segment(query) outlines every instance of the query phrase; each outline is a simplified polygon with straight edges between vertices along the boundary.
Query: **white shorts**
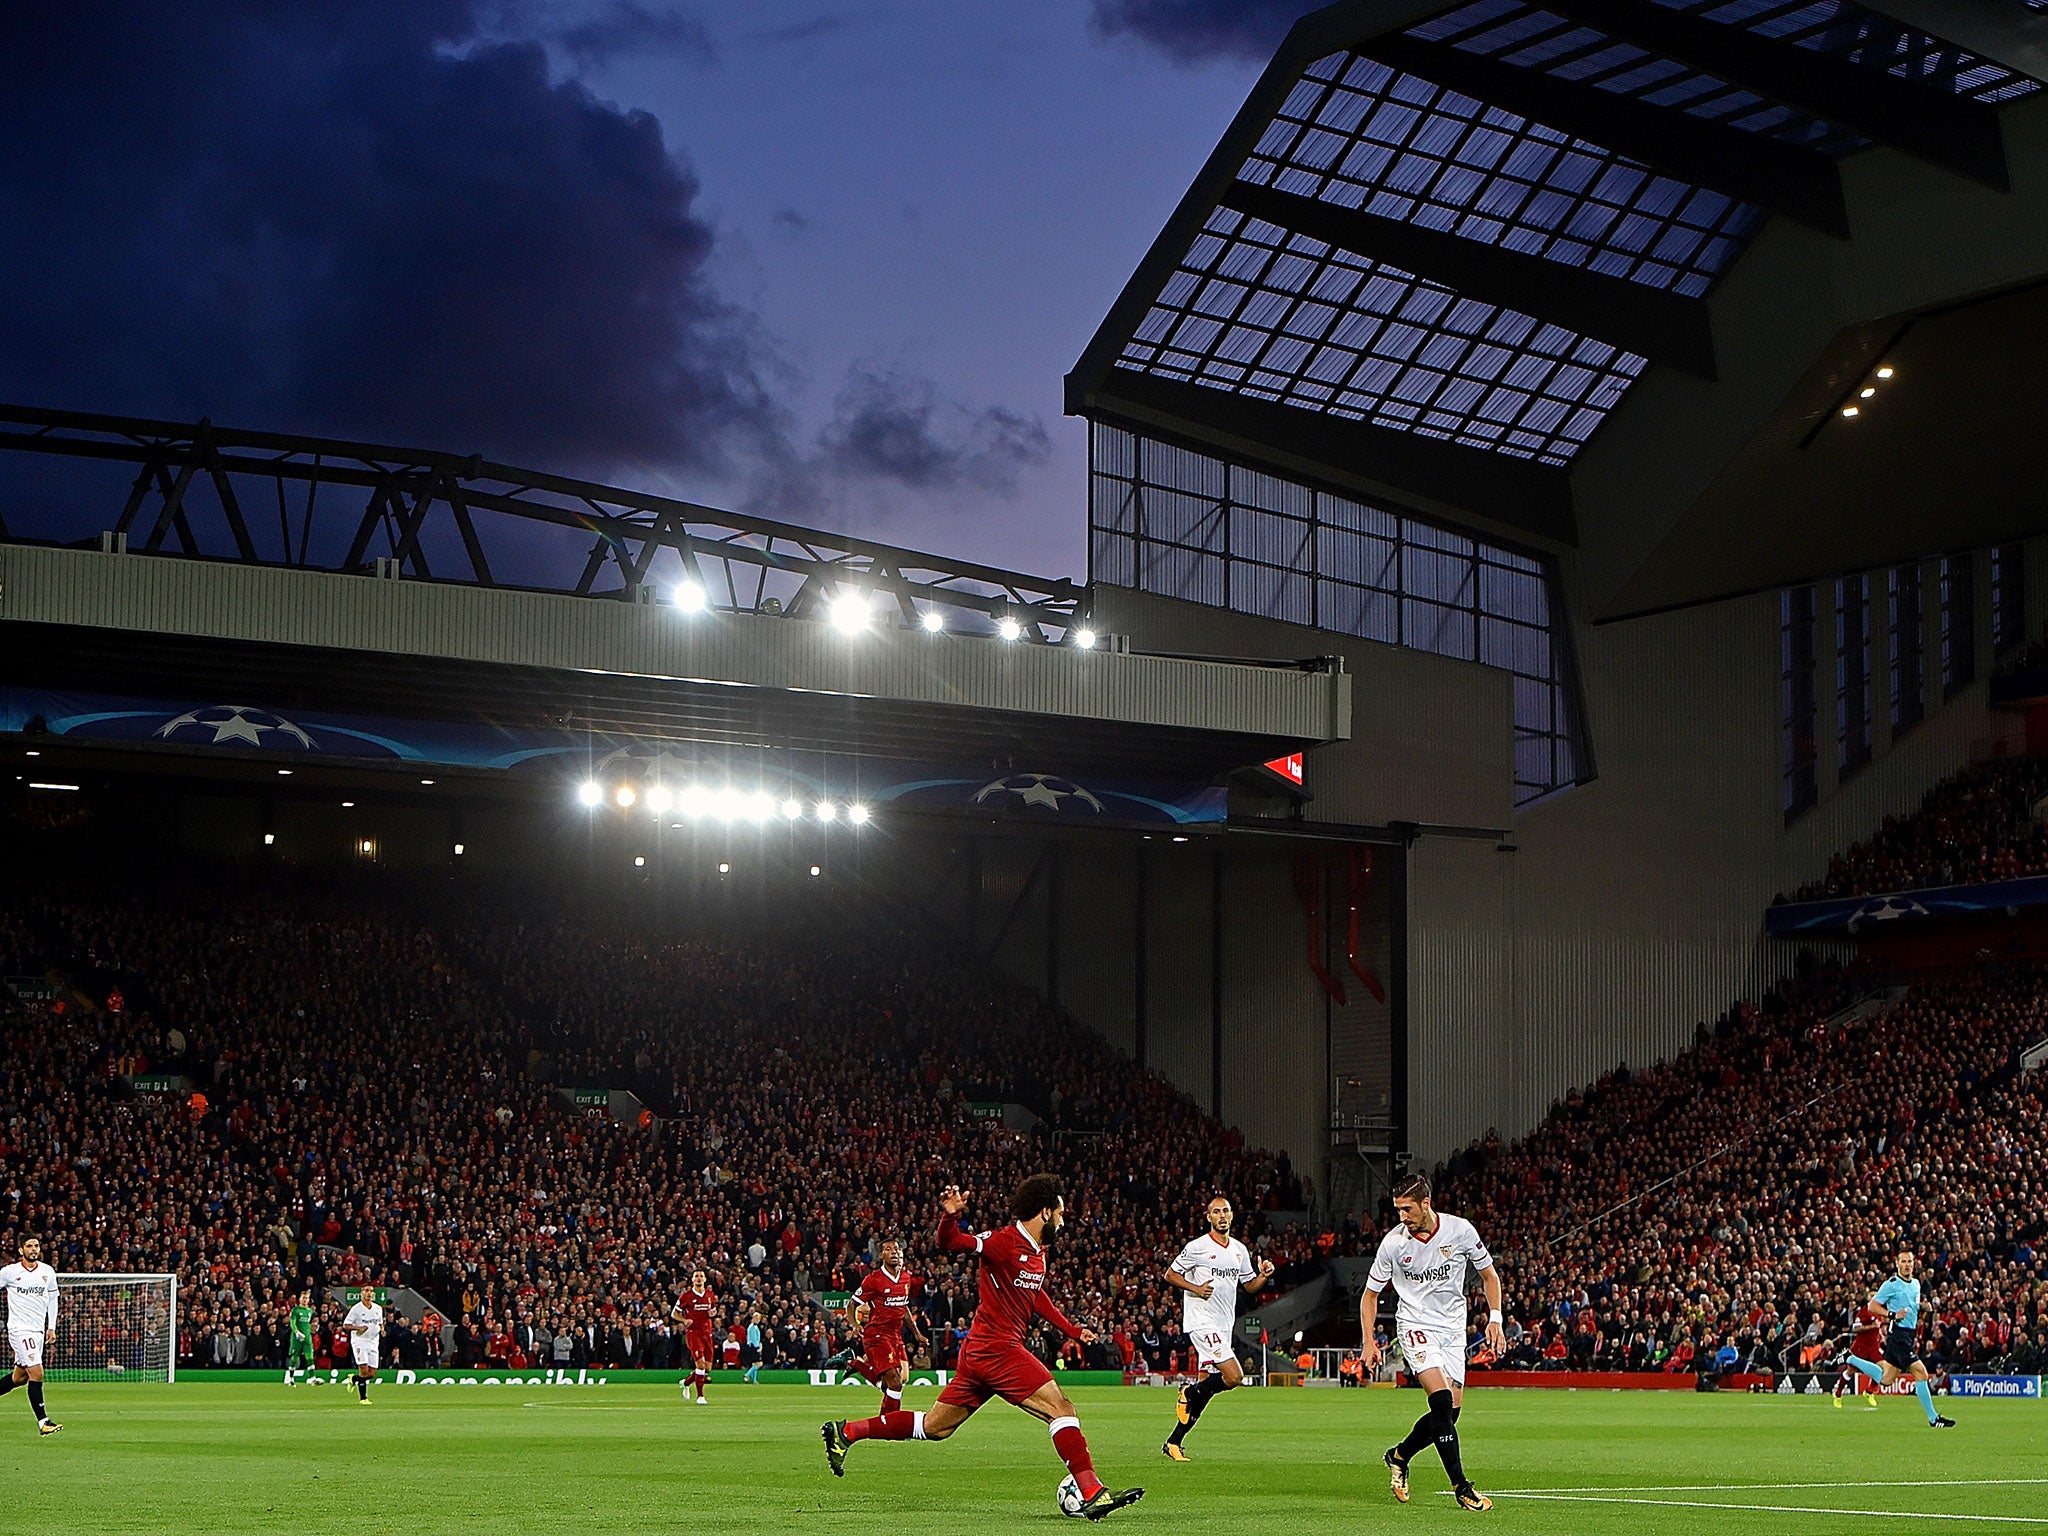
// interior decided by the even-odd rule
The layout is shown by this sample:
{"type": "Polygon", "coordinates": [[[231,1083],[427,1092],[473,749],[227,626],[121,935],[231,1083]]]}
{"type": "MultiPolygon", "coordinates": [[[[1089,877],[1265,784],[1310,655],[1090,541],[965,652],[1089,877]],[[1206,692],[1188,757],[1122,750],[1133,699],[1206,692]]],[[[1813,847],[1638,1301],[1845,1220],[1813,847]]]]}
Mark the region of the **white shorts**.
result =
{"type": "Polygon", "coordinates": [[[1426,1370],[1441,1370],[1449,1383],[1462,1385],[1466,1376],[1466,1340],[1463,1330],[1439,1329],[1420,1329],[1403,1326],[1398,1329],[1399,1344],[1411,1375],[1419,1377],[1426,1370]]]}
{"type": "Polygon", "coordinates": [[[1228,1339],[1224,1334],[1211,1332],[1199,1332],[1188,1334],[1200,1369],[1219,1368],[1224,1362],[1235,1358],[1233,1350],[1228,1339]]]}
{"type": "Polygon", "coordinates": [[[360,1367],[378,1368],[380,1344],[375,1342],[367,1343],[351,1340],[351,1353],[355,1364],[360,1367]]]}
{"type": "Polygon", "coordinates": [[[44,1337],[41,1333],[21,1334],[10,1332],[8,1336],[14,1365],[25,1368],[40,1367],[43,1362],[44,1337]]]}

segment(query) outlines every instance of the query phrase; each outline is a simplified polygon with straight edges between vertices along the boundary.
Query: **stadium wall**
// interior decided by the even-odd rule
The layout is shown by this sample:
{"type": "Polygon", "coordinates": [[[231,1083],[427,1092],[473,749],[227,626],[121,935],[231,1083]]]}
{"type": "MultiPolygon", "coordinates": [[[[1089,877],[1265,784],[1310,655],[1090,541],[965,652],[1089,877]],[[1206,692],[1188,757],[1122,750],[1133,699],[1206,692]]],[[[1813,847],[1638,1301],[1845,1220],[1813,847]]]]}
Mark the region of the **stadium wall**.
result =
{"type": "MultiPolygon", "coordinates": [[[[1342,653],[1353,676],[1354,738],[1309,755],[1309,821],[1422,824],[1407,854],[1405,1014],[1407,1149],[1428,1164],[1494,1127],[1507,1136],[1530,1129],[1562,1093],[1626,1061],[1639,1065],[1669,1054],[1736,999],[1757,996],[1790,969],[1798,948],[1762,937],[1761,914],[1775,894],[1823,872],[1828,857],[1997,741],[2020,735],[2019,717],[1992,715],[1982,677],[1944,703],[1939,677],[1938,602],[1931,561],[1922,576],[1928,595],[1926,719],[1891,740],[1884,625],[1871,625],[1872,760],[1843,780],[1834,773],[1833,583],[1822,583],[1820,688],[1823,753],[1820,802],[1787,827],[1782,813],[1780,611],[1776,592],[1608,625],[1574,627],[1595,779],[1517,812],[1511,808],[1510,705],[1506,676],[1480,666],[1127,591],[1098,590],[1098,615],[1142,646],[1171,645],[1250,656],[1342,653]],[[1428,824],[1509,828],[1512,852],[1428,824]]],[[[1990,671],[1989,554],[1977,555],[1979,671],[1990,671]]],[[[2039,633],[2045,584],[2029,580],[2029,633],[2039,633]]],[[[2042,566],[2041,540],[2028,548],[2029,575],[2042,566]]]]}

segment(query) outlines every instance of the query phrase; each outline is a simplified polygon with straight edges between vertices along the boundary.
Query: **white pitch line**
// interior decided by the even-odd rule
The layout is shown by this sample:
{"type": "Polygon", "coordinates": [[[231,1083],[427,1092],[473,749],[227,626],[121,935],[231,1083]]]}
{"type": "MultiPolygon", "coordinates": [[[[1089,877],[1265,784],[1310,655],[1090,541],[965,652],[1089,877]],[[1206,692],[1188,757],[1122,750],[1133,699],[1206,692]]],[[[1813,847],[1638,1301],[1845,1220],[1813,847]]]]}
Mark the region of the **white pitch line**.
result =
{"type": "MultiPolygon", "coordinates": [[[[1693,1485],[1619,1485],[1580,1490],[1550,1488],[1495,1490],[1508,1495],[1523,1496],[1582,1492],[1592,1494],[1684,1492],[1785,1491],[1844,1488],[1998,1487],[2048,1484],[2048,1477],[1967,1480],[1941,1479],[1902,1481],[1852,1481],[1693,1485]]],[[[1449,1491],[1439,1490],[1442,1496],[1450,1496],[1449,1491]]]]}
{"type": "Polygon", "coordinates": [[[2048,1517],[1908,1511],[1890,1511],[1848,1508],[1735,1503],[1558,1493],[1525,1493],[1505,1496],[1543,1501],[1588,1502],[1663,1507],[1686,1507],[1743,1513],[1776,1512],[1898,1518],[2048,1525],[2048,1517]]]}

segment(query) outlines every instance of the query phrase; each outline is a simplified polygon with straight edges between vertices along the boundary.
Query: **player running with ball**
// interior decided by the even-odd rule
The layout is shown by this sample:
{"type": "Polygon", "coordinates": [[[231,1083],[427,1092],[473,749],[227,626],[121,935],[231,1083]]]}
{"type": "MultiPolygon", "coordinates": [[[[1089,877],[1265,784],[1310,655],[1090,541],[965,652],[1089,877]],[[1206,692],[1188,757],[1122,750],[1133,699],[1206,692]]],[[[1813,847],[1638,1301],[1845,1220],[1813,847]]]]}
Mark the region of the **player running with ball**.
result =
{"type": "Polygon", "coordinates": [[[931,1410],[916,1413],[899,1411],[855,1422],[827,1422],[821,1430],[832,1474],[842,1476],[850,1446],[863,1440],[944,1440],[994,1395],[1047,1422],[1053,1443],[1079,1490],[1080,1503],[1068,1512],[1096,1521],[1142,1497],[1143,1489],[1109,1490],[1097,1476],[1074,1408],[1044,1365],[1025,1345],[1026,1331],[1035,1318],[1043,1318],[1067,1337],[1093,1343],[1097,1334],[1068,1320],[1047,1296],[1045,1246],[1065,1220],[1065,1205],[1061,1180],[1043,1173],[1023,1179],[1012,1198],[1012,1225],[973,1236],[961,1231],[957,1221],[968,1201],[956,1185],[944,1189],[936,1240],[941,1251],[979,1255],[978,1306],[952,1378],[931,1410]]]}
{"type": "Polygon", "coordinates": [[[1375,1336],[1379,1295],[1391,1282],[1398,1297],[1397,1339],[1412,1374],[1428,1395],[1428,1408],[1402,1443],[1384,1453],[1395,1498],[1404,1503],[1409,1499],[1409,1463],[1424,1447],[1434,1442],[1461,1508],[1474,1511],[1490,1510],[1492,1501],[1475,1489],[1463,1470],[1456,1424],[1461,1410],[1465,1369],[1467,1263],[1479,1271],[1490,1311],[1485,1341],[1497,1355],[1505,1351],[1502,1285],[1490,1255],[1473,1226],[1461,1217],[1434,1211],[1428,1179],[1416,1173],[1395,1188],[1394,1203],[1399,1223],[1380,1243],[1361,1298],[1362,1358],[1367,1372],[1378,1366],[1382,1353],[1375,1336]]]}

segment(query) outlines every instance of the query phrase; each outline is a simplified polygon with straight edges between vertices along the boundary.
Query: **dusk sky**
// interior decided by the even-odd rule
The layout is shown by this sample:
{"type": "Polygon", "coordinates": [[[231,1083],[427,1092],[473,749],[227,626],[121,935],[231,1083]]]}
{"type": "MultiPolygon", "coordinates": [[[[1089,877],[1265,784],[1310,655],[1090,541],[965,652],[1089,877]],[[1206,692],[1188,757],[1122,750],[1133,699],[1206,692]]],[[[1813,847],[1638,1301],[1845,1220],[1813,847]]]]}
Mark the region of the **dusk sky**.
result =
{"type": "MultiPolygon", "coordinates": [[[[1061,415],[1061,380],[1305,0],[804,0],[356,0],[308,7],[198,0],[190,4],[11,7],[0,28],[0,400],[436,447],[615,481],[1051,575],[1084,575],[1085,429],[1061,415]]],[[[17,534],[65,537],[106,525],[100,509],[70,528],[45,505],[4,507],[17,534]]]]}

